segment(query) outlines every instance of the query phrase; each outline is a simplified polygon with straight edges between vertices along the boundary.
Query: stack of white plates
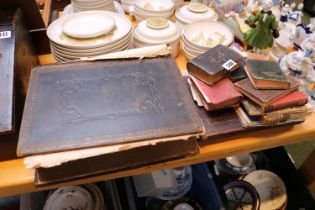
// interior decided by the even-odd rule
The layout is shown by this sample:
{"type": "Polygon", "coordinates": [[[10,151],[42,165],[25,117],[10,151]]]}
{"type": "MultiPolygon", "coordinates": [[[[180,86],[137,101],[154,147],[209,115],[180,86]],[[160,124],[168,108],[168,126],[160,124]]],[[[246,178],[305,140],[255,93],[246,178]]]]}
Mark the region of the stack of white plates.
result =
{"type": "Polygon", "coordinates": [[[233,33],[228,26],[220,22],[214,21],[201,21],[199,22],[192,23],[186,26],[182,33],[183,43],[182,47],[185,54],[188,59],[192,59],[197,56],[220,44],[224,45],[229,47],[234,41],[234,37],[233,33]]]}
{"type": "Polygon", "coordinates": [[[217,21],[218,19],[218,14],[212,9],[201,3],[196,2],[192,2],[187,5],[185,5],[177,9],[175,14],[176,16],[176,23],[180,29],[181,30],[183,30],[186,25],[195,22],[207,20],[212,21],[217,21]]]}
{"type": "Polygon", "coordinates": [[[137,21],[139,22],[151,17],[165,18],[169,18],[173,15],[174,11],[174,4],[172,0],[136,0],[135,2],[134,15],[137,21]]]}
{"type": "Polygon", "coordinates": [[[124,11],[128,13],[132,13],[133,11],[135,0],[121,0],[121,4],[124,9],[124,11]]]}
{"type": "Polygon", "coordinates": [[[78,59],[82,57],[90,57],[129,49],[132,45],[132,25],[128,18],[123,15],[112,12],[104,11],[87,11],[85,12],[80,12],[65,16],[57,20],[50,25],[47,30],[47,34],[50,40],[51,52],[57,61],[64,61],[78,59]]]}
{"type": "Polygon", "coordinates": [[[113,11],[114,9],[114,5],[113,0],[71,0],[72,5],[75,12],[83,11],[96,10],[113,11]]]}
{"type": "Polygon", "coordinates": [[[180,35],[178,28],[174,23],[167,19],[159,18],[150,18],[141,22],[135,27],[134,32],[134,47],[136,48],[155,45],[162,44],[168,44],[171,48],[171,53],[173,57],[176,57],[178,53],[178,47],[179,43],[180,35]]]}

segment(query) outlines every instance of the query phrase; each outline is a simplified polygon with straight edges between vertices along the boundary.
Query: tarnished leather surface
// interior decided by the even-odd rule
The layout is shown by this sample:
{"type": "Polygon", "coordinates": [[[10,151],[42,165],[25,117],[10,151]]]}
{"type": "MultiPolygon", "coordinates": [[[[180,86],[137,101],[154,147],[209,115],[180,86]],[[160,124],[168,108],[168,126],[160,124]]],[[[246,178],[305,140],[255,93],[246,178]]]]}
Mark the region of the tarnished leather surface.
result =
{"type": "Polygon", "coordinates": [[[87,63],[75,63],[41,66],[33,69],[20,132],[18,150],[18,155],[22,156],[92,147],[153,139],[199,133],[203,131],[203,128],[191,98],[174,60],[170,58],[154,58],[156,59],[114,61],[87,63]]]}

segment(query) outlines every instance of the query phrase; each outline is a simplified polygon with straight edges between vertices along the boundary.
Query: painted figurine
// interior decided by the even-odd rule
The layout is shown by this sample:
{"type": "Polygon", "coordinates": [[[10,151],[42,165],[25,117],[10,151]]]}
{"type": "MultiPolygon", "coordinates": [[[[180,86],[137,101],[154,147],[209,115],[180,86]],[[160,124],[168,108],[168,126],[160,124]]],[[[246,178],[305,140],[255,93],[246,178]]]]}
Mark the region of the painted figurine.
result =
{"type": "Polygon", "coordinates": [[[262,11],[255,15],[251,15],[246,22],[250,25],[253,29],[245,33],[244,38],[248,45],[254,48],[254,51],[257,51],[265,49],[273,46],[273,37],[277,38],[279,37],[278,26],[275,15],[274,16],[271,10],[273,6],[273,4],[272,0],[264,0],[262,4],[262,11]]]}
{"type": "Polygon", "coordinates": [[[294,43],[297,48],[301,49],[301,45],[304,40],[305,40],[313,34],[315,30],[315,18],[312,18],[309,25],[302,23],[298,25],[297,24],[296,30],[295,39],[294,43]]]}

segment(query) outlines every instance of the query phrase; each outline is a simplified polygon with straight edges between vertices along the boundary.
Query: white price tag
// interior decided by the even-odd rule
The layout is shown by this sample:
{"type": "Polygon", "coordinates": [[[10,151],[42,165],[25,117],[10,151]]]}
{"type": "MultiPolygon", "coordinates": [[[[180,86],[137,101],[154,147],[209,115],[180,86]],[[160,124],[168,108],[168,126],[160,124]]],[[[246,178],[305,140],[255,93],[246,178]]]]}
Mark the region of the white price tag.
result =
{"type": "Polygon", "coordinates": [[[229,71],[230,70],[234,68],[237,64],[237,63],[230,59],[231,60],[229,60],[222,65],[225,69],[229,71]]]}
{"type": "Polygon", "coordinates": [[[0,39],[12,38],[11,37],[11,31],[4,31],[0,32],[0,39]]]}

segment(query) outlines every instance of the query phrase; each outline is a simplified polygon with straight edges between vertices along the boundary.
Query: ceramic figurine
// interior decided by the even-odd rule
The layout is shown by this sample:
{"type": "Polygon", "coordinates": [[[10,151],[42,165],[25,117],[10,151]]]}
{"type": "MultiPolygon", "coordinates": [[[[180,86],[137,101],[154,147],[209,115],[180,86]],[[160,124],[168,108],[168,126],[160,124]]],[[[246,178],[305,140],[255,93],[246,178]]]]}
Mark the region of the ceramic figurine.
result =
{"type": "Polygon", "coordinates": [[[283,7],[282,7],[280,15],[280,22],[279,26],[282,28],[284,28],[286,24],[288,21],[289,16],[292,11],[292,8],[287,4],[283,7]]]}
{"type": "Polygon", "coordinates": [[[306,58],[307,57],[308,57],[314,61],[315,61],[315,33],[313,34],[312,34],[306,39],[301,43],[300,49],[304,52],[306,58]]]}
{"type": "Polygon", "coordinates": [[[273,38],[279,38],[278,25],[276,18],[271,11],[273,4],[272,0],[264,0],[262,3],[262,11],[255,15],[251,15],[247,20],[246,23],[248,23],[253,29],[245,33],[244,37],[248,45],[254,48],[254,51],[257,51],[265,49],[269,47],[272,47],[273,43],[273,38]]]}
{"type": "Polygon", "coordinates": [[[283,57],[280,61],[280,67],[285,74],[294,76],[298,78],[304,79],[308,77],[306,76],[314,73],[313,68],[314,64],[313,64],[311,59],[310,58],[305,56],[305,52],[299,50],[288,54],[287,56],[283,57]]]}
{"type": "Polygon", "coordinates": [[[306,40],[315,30],[315,18],[312,18],[309,25],[303,24],[305,23],[298,24],[296,28],[296,32],[295,37],[294,44],[297,48],[301,49],[301,46],[300,46],[304,40],[306,40]]]}
{"type": "MultiPolygon", "coordinates": [[[[288,21],[296,25],[301,24],[302,22],[303,13],[302,11],[304,7],[304,4],[302,3],[300,4],[299,4],[296,11],[291,12],[291,14],[289,16],[288,21]]],[[[292,9],[295,8],[295,4],[293,4],[291,5],[292,9]]]]}

